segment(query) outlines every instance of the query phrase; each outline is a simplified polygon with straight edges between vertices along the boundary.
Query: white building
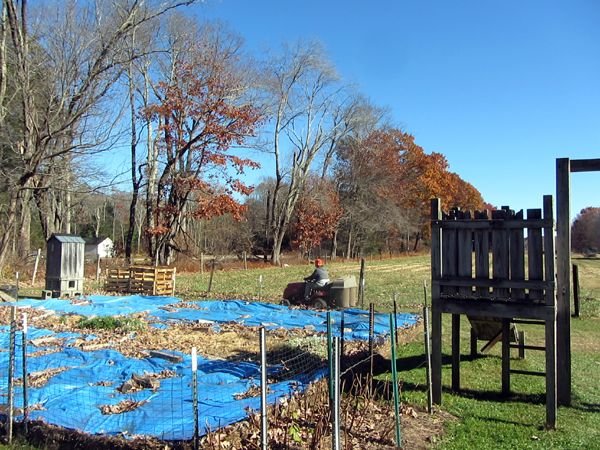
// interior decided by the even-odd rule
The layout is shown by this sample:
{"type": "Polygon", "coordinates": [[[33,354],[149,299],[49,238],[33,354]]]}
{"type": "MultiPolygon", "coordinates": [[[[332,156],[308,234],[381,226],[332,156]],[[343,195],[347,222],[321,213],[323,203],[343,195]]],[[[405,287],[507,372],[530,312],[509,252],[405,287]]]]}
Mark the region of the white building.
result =
{"type": "Polygon", "coordinates": [[[85,256],[89,258],[109,258],[113,257],[114,253],[114,245],[112,240],[108,237],[100,237],[96,238],[86,239],[85,250],[85,256]]]}

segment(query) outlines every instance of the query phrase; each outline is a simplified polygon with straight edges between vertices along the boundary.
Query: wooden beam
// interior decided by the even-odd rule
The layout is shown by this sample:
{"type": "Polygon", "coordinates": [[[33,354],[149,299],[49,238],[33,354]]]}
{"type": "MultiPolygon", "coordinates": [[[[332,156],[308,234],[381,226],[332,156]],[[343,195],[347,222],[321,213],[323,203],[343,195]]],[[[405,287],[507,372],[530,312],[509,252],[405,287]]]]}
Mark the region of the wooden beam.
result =
{"type": "Polygon", "coordinates": [[[455,313],[452,317],[452,390],[456,392],[460,391],[460,315],[455,313]]]}
{"type": "Polygon", "coordinates": [[[600,159],[581,159],[579,160],[570,160],[570,172],[583,172],[596,171],[600,171],[600,159]]]}
{"type": "Polygon", "coordinates": [[[515,281],[499,279],[479,279],[467,278],[461,279],[454,277],[456,278],[448,279],[443,278],[435,282],[441,286],[445,286],[466,287],[470,286],[477,287],[510,288],[535,289],[553,289],[555,285],[554,281],[534,280],[515,280],[515,281]]]}
{"type": "Polygon", "coordinates": [[[570,160],[566,158],[556,159],[556,190],[557,213],[556,228],[557,232],[556,243],[557,307],[556,312],[557,316],[556,333],[556,359],[562,363],[558,366],[557,376],[558,392],[558,405],[571,405],[571,366],[570,323],[570,287],[571,256],[570,251],[571,246],[570,227],[570,160]]]}
{"type": "Polygon", "coordinates": [[[553,307],[542,304],[532,304],[528,302],[518,302],[514,301],[506,302],[483,300],[474,301],[469,299],[444,299],[439,301],[439,308],[443,313],[460,314],[465,314],[475,317],[484,317],[507,318],[511,319],[516,318],[544,320],[554,317],[555,311],[553,307]]]}
{"type": "Polygon", "coordinates": [[[529,228],[543,228],[549,225],[548,221],[541,219],[509,219],[503,220],[499,219],[483,220],[464,220],[456,219],[458,220],[447,221],[449,220],[432,221],[432,225],[439,225],[443,224],[444,229],[458,229],[481,230],[488,230],[497,229],[501,230],[518,229],[526,227],[529,228]]]}

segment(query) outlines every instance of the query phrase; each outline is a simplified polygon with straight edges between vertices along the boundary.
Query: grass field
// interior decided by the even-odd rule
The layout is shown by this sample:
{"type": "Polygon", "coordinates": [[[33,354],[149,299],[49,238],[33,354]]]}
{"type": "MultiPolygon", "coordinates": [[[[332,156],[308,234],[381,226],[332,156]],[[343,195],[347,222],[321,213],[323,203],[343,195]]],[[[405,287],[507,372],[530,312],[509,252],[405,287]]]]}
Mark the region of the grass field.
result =
{"type": "MultiPolygon", "coordinates": [[[[450,392],[450,367],[447,363],[443,369],[444,391],[442,408],[455,416],[458,420],[446,422],[446,435],[432,446],[436,449],[600,449],[600,259],[573,259],[579,266],[581,293],[581,317],[572,319],[573,401],[571,407],[559,407],[557,429],[553,431],[544,431],[545,413],[544,378],[515,375],[511,376],[512,397],[501,398],[501,372],[500,345],[489,354],[473,360],[464,355],[461,367],[461,385],[463,389],[459,394],[450,392]]],[[[287,282],[300,279],[312,271],[309,265],[278,268],[266,266],[249,270],[216,271],[212,281],[211,293],[207,293],[210,274],[177,274],[177,295],[187,300],[210,298],[236,298],[272,301],[278,301],[287,282]]],[[[400,312],[420,312],[424,300],[423,283],[430,284],[429,255],[395,259],[367,261],[365,297],[365,305],[373,301],[378,311],[390,311],[396,296],[400,312]]],[[[425,405],[426,399],[423,343],[421,339],[401,345],[398,351],[399,375],[403,383],[402,400],[410,404],[425,405]]],[[[528,352],[524,360],[514,359],[511,364],[514,369],[544,371],[544,356],[539,352],[528,352]]],[[[329,263],[330,278],[359,274],[359,263],[329,263]]],[[[543,344],[542,327],[523,326],[528,344],[543,344]]],[[[468,322],[462,320],[462,355],[469,353],[468,322]]],[[[450,355],[449,319],[444,320],[444,355],[450,355]]],[[[14,448],[32,448],[25,446],[15,446],[14,448]]]]}

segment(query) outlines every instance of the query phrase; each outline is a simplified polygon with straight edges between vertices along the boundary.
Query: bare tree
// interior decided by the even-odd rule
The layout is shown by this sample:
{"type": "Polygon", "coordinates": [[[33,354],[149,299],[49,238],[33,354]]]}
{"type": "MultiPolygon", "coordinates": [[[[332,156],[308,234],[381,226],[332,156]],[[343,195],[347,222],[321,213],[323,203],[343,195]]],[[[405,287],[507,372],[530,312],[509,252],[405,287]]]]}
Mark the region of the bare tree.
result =
{"type": "MultiPolygon", "coordinates": [[[[337,141],[351,128],[350,122],[353,109],[345,87],[340,82],[333,68],[324,56],[318,44],[311,43],[306,45],[300,44],[294,48],[287,50],[283,56],[271,62],[267,69],[268,89],[272,97],[271,112],[274,119],[272,149],[275,165],[275,183],[269,201],[269,228],[271,245],[271,259],[273,264],[279,264],[284,236],[289,226],[291,218],[312,166],[319,155],[332,149],[337,141]]],[[[324,166],[328,166],[330,157],[324,154],[324,166]]]]}
{"type": "Polygon", "coordinates": [[[26,0],[2,0],[2,28],[0,32],[1,54],[0,69],[2,76],[0,83],[0,109],[6,106],[7,99],[2,89],[8,73],[5,68],[6,54],[10,51],[17,91],[19,124],[16,128],[16,139],[11,139],[7,148],[16,162],[16,170],[12,171],[3,231],[0,237],[0,271],[4,265],[11,247],[10,243],[15,231],[25,221],[32,190],[51,189],[51,183],[39,183],[39,178],[48,174],[60,159],[71,159],[108,146],[113,127],[103,127],[107,120],[100,121],[98,115],[102,104],[114,90],[115,84],[127,67],[127,62],[140,56],[126,51],[125,43],[133,31],[176,7],[191,4],[194,0],[169,1],[119,0],[100,2],[59,2],[43,6],[48,8],[39,22],[41,28],[32,34],[28,25],[28,5],[26,0]]]}

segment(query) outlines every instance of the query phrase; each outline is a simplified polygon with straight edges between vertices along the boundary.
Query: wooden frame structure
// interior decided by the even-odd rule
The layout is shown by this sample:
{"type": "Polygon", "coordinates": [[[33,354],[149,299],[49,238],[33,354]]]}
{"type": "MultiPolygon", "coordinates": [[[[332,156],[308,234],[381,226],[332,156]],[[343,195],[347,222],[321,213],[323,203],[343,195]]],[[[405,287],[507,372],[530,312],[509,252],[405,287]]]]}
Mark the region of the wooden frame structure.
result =
{"type": "Polygon", "coordinates": [[[558,402],[562,405],[570,405],[571,401],[571,339],[570,335],[571,273],[571,238],[570,215],[570,174],[576,172],[585,172],[600,171],[600,159],[591,159],[571,160],[567,158],[557,158],[556,164],[557,232],[556,240],[557,260],[557,328],[558,332],[557,349],[557,356],[561,362],[558,371],[558,402]]]}
{"type": "Polygon", "coordinates": [[[516,214],[507,208],[492,212],[491,219],[486,212],[471,214],[455,210],[443,216],[439,199],[432,199],[431,208],[432,331],[432,394],[434,403],[441,404],[442,394],[442,315],[449,312],[452,316],[452,390],[460,390],[460,315],[497,319],[502,322],[502,393],[510,393],[510,374],[544,375],[546,380],[546,426],[553,429],[556,422],[557,398],[556,308],[554,254],[554,229],[552,196],[544,196],[542,209],[529,209],[524,219],[522,211],[516,214]],[[545,326],[545,347],[530,347],[535,350],[544,350],[546,355],[545,373],[510,370],[510,331],[511,323],[533,323],[545,326]]]}

